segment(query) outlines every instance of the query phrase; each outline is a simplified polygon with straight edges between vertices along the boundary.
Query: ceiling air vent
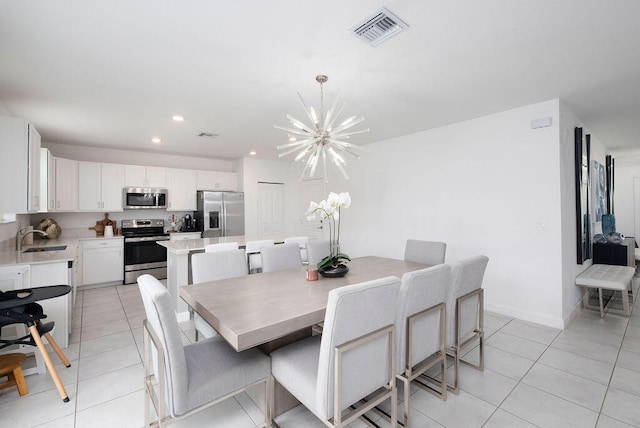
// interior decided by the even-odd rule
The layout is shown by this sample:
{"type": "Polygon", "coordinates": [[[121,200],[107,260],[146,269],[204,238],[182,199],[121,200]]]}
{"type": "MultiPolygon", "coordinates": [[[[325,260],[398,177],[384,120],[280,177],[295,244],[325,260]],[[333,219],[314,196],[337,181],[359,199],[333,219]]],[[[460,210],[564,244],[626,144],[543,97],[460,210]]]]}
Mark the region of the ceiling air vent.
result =
{"type": "Polygon", "coordinates": [[[198,137],[214,138],[218,136],[218,134],[207,132],[200,132],[198,135],[198,137]]]}
{"type": "Polygon", "coordinates": [[[409,26],[385,8],[383,8],[365,20],[348,31],[352,33],[359,38],[372,46],[376,46],[394,35],[408,28],[409,26]]]}

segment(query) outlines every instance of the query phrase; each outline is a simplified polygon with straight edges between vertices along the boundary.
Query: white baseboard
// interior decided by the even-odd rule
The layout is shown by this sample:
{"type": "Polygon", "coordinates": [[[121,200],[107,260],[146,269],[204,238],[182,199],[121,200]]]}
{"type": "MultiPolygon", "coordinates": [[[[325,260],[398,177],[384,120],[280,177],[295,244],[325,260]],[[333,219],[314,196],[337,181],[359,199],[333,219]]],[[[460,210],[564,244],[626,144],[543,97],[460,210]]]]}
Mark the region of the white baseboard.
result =
{"type": "Polygon", "coordinates": [[[565,325],[564,320],[561,318],[538,312],[529,311],[510,306],[493,304],[485,301],[484,309],[488,311],[516,318],[521,320],[540,324],[555,328],[564,329],[565,325]]]}

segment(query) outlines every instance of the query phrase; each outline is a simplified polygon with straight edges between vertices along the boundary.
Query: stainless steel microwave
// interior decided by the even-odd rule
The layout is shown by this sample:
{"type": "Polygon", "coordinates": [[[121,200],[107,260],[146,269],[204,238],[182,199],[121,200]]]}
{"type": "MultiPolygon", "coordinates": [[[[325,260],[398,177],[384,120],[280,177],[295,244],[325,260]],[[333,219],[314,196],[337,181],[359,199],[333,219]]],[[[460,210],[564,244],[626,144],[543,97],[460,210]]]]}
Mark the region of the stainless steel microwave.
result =
{"type": "Polygon", "coordinates": [[[159,188],[123,188],[123,209],[166,209],[168,201],[168,193],[167,189],[159,188]]]}

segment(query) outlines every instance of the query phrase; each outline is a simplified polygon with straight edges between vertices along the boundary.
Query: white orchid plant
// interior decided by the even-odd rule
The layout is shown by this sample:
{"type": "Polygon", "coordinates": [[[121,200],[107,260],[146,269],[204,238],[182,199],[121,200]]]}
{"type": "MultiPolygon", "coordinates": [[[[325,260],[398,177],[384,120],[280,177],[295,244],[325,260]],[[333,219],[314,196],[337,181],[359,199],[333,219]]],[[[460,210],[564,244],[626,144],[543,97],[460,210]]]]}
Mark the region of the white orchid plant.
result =
{"type": "Polygon", "coordinates": [[[318,262],[318,268],[336,267],[346,264],[350,259],[348,255],[340,252],[340,246],[339,242],[340,236],[340,212],[341,208],[348,208],[351,204],[351,199],[348,192],[338,194],[331,192],[327,199],[317,203],[312,200],[306,214],[307,221],[313,221],[319,216],[322,221],[326,221],[329,226],[330,244],[330,254],[318,262]]]}

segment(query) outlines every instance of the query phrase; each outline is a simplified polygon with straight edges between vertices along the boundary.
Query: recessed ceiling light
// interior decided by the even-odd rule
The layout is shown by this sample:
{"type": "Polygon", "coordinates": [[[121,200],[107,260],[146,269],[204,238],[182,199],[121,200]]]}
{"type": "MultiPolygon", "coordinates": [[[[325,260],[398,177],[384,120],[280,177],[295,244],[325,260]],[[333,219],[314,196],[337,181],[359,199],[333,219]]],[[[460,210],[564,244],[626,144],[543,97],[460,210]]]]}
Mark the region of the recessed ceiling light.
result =
{"type": "Polygon", "coordinates": [[[251,151],[250,150],[249,155],[254,156],[258,153],[255,151],[251,151]]]}
{"type": "Polygon", "coordinates": [[[151,141],[156,144],[157,144],[161,143],[161,139],[157,137],[153,137],[151,141]]]}
{"type": "Polygon", "coordinates": [[[184,117],[179,115],[175,115],[171,118],[175,121],[178,122],[182,122],[184,121],[184,117]]]}

